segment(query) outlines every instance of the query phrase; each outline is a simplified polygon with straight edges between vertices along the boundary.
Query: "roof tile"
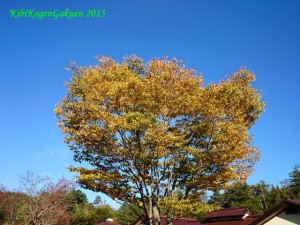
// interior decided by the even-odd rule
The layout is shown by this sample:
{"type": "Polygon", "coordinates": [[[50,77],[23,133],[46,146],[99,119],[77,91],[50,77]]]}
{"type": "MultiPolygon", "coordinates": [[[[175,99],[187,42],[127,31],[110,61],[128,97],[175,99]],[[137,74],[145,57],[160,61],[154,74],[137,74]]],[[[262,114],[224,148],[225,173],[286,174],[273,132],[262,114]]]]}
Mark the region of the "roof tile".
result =
{"type": "Polygon", "coordinates": [[[240,216],[244,216],[246,213],[251,214],[249,210],[250,209],[243,207],[245,208],[238,208],[228,209],[224,209],[216,211],[210,212],[206,217],[206,219],[216,218],[225,217],[240,216]]]}

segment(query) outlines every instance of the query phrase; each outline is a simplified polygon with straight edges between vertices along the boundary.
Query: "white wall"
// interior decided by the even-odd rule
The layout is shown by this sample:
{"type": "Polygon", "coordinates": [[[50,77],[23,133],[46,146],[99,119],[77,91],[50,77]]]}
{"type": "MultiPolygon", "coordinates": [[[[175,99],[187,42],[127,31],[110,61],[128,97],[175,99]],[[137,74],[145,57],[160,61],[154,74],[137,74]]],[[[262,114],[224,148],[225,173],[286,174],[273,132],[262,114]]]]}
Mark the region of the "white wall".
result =
{"type": "Polygon", "coordinates": [[[299,210],[297,214],[286,214],[284,211],[266,223],[264,224],[267,225],[300,225],[300,215],[299,210]]]}

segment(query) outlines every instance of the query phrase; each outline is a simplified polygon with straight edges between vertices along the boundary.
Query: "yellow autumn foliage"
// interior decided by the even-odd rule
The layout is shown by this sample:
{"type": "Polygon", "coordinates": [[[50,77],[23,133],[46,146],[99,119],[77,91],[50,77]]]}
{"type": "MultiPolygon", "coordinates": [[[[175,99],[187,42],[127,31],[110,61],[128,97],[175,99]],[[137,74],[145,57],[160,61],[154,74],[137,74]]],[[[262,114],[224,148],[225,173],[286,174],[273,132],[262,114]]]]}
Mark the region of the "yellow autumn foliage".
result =
{"type": "Polygon", "coordinates": [[[75,161],[89,163],[89,167],[72,167],[71,171],[79,173],[79,182],[83,187],[96,191],[102,192],[115,199],[137,204],[144,208],[145,215],[152,216],[159,201],[175,191],[181,191],[185,197],[200,190],[215,190],[236,182],[242,182],[251,174],[254,165],[259,158],[260,151],[253,143],[249,130],[265,109],[259,91],[251,85],[256,77],[251,71],[243,68],[219,83],[205,86],[201,74],[196,74],[195,70],[186,68],[182,61],[168,58],[154,59],[145,64],[141,58],[129,56],[121,64],[109,57],[98,58],[99,64],[95,66],[81,67],[71,63],[72,79],[67,85],[69,92],[55,110],[60,127],[65,135],[65,141],[73,152],[75,161]]]}
{"type": "Polygon", "coordinates": [[[204,218],[206,214],[219,208],[216,207],[205,203],[203,203],[199,198],[198,200],[187,198],[188,199],[183,199],[177,196],[170,196],[163,198],[159,203],[160,208],[162,214],[167,216],[174,220],[178,218],[183,218],[181,217],[190,218],[204,218]]]}

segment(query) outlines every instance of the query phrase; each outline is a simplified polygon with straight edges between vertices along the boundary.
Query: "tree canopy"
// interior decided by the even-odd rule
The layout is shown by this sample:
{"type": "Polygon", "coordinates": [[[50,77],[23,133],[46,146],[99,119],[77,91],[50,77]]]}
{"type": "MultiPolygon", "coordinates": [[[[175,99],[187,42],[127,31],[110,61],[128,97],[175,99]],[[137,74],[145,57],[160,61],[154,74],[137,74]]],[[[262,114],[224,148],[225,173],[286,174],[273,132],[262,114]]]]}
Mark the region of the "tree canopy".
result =
{"type": "Polygon", "coordinates": [[[289,174],[290,180],[289,178],[290,185],[289,183],[289,187],[291,190],[291,194],[295,200],[300,200],[300,167],[297,163],[289,174]]]}
{"type": "Polygon", "coordinates": [[[158,202],[165,197],[173,197],[178,190],[183,194],[182,200],[200,194],[205,190],[216,190],[233,183],[244,181],[253,170],[253,166],[259,158],[259,149],[253,145],[249,130],[263,111],[264,107],[260,93],[252,85],[256,75],[244,67],[223,81],[205,86],[202,74],[196,74],[195,70],[186,68],[182,61],[168,58],[153,59],[146,63],[137,56],[125,57],[121,64],[109,57],[98,58],[99,64],[95,66],[83,67],[71,63],[72,79],[68,84],[68,94],[55,110],[61,128],[65,136],[65,141],[74,153],[74,161],[79,162],[86,162],[91,166],[83,167],[72,167],[71,170],[79,173],[79,182],[85,188],[104,193],[112,198],[142,207],[149,223],[159,223],[159,209],[158,202]]]}

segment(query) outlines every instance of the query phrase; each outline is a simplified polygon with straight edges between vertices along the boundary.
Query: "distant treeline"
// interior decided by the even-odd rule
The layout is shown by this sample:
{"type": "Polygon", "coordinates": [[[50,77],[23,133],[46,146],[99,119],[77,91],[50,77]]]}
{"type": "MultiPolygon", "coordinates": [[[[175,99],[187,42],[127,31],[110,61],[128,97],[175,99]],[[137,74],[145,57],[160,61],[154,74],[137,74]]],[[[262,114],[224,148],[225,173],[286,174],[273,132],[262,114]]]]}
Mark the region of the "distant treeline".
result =
{"type": "Polygon", "coordinates": [[[281,181],[281,185],[275,185],[267,184],[264,180],[255,185],[250,185],[246,183],[238,184],[231,188],[224,191],[217,191],[210,197],[209,204],[212,204],[225,208],[248,207],[253,213],[257,215],[261,214],[279,204],[282,200],[287,199],[300,200],[300,166],[297,164],[289,174],[289,178],[285,180],[281,181]]]}
{"type": "MultiPolygon", "coordinates": [[[[76,189],[73,182],[64,178],[59,179],[57,182],[53,182],[49,177],[41,177],[27,171],[27,174],[20,176],[20,188],[17,190],[9,190],[4,186],[0,184],[0,225],[6,224],[17,225],[21,224],[28,225],[96,225],[110,218],[123,225],[133,224],[143,212],[140,207],[128,204],[124,204],[116,211],[102,201],[100,196],[96,197],[93,203],[89,203],[85,194],[81,191],[76,189]]],[[[255,214],[259,215],[279,204],[284,199],[289,199],[300,200],[300,166],[297,164],[289,174],[289,178],[281,182],[281,185],[272,185],[262,181],[254,185],[250,185],[246,183],[241,183],[233,186],[225,190],[219,190],[215,192],[210,196],[203,195],[200,201],[212,208],[225,208],[248,207],[255,214]]],[[[193,216],[202,219],[206,214],[198,210],[196,214],[190,214],[185,216],[193,216]]],[[[162,211],[169,210],[162,207],[162,211]]],[[[193,210],[187,210],[187,212],[193,212],[193,210]]]]}

